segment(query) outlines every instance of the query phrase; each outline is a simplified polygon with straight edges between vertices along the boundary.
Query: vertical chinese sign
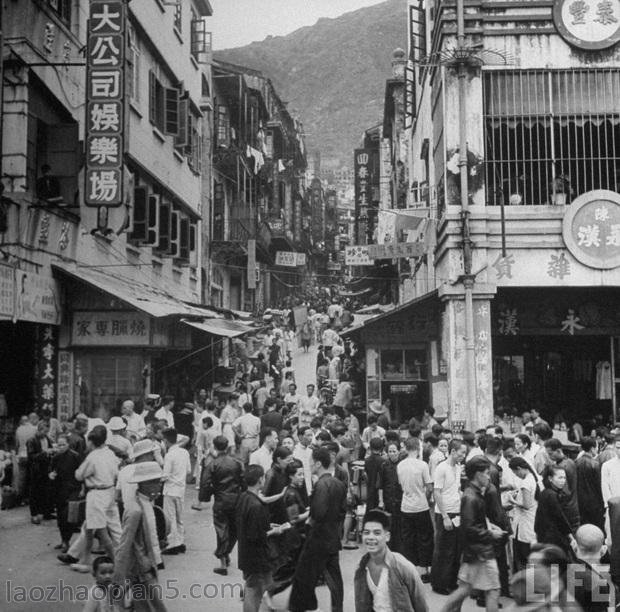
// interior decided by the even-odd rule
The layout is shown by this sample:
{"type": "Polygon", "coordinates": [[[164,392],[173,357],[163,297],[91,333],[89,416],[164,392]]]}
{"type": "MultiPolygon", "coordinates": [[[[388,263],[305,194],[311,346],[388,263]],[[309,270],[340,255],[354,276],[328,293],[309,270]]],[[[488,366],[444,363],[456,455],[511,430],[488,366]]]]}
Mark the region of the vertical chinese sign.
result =
{"type": "Polygon", "coordinates": [[[357,221],[355,232],[355,240],[357,244],[362,244],[366,243],[366,227],[368,216],[368,209],[370,200],[371,184],[370,161],[372,152],[368,149],[356,149],[354,153],[354,170],[355,174],[354,178],[355,196],[355,214],[357,221]]]}
{"type": "Polygon", "coordinates": [[[73,393],[72,356],[70,352],[65,350],[58,351],[58,382],[57,386],[58,408],[58,414],[61,421],[67,419],[73,412],[73,393]]]}
{"type": "Polygon", "coordinates": [[[86,138],[85,205],[100,208],[99,219],[108,219],[103,209],[121,205],[123,201],[123,160],[125,127],[124,79],[126,23],[126,9],[124,1],[90,0],[90,8],[87,39],[86,103],[86,138]]]}
{"type": "Polygon", "coordinates": [[[49,409],[55,416],[56,412],[56,374],[58,335],[58,328],[53,325],[42,325],[38,327],[36,347],[37,376],[36,377],[36,403],[40,409],[49,409]]]}

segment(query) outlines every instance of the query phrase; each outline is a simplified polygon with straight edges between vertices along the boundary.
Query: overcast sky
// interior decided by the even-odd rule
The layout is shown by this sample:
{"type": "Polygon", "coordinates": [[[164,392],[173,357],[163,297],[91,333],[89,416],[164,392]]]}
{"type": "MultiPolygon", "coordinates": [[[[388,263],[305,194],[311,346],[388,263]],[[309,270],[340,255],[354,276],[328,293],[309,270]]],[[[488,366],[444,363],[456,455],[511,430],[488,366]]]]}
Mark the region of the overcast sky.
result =
{"type": "Polygon", "coordinates": [[[208,18],[209,28],[213,33],[213,47],[219,49],[242,46],[254,41],[261,41],[269,35],[285,35],[301,27],[314,24],[321,17],[332,18],[363,7],[378,4],[386,0],[210,0],[213,10],[213,16],[208,18]]]}

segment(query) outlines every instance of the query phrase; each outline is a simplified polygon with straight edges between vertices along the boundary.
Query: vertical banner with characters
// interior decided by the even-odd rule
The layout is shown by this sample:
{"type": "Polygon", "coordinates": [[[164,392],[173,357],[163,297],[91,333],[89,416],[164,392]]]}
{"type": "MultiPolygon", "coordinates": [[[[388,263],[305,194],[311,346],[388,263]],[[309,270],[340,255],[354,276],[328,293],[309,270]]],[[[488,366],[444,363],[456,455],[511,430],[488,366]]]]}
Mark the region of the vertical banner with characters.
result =
{"type": "Polygon", "coordinates": [[[57,373],[58,329],[55,325],[40,325],[37,330],[36,353],[36,402],[39,409],[49,409],[55,417],[56,415],[57,395],[56,391],[57,373]]]}

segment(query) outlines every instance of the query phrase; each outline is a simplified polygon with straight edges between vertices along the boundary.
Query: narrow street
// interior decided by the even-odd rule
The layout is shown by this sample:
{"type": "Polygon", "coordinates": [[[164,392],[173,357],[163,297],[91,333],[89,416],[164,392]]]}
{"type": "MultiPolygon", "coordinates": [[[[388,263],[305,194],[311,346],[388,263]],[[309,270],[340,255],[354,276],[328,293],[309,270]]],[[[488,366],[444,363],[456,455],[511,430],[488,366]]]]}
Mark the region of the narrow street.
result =
{"type": "MultiPolygon", "coordinates": [[[[31,525],[27,506],[2,512],[0,524],[0,541],[3,553],[0,557],[0,576],[3,576],[0,598],[6,602],[1,612],[62,612],[82,609],[79,597],[92,582],[90,575],[76,573],[56,560],[57,551],[52,548],[58,543],[58,532],[55,521],[45,521],[39,526],[31,525]],[[24,588],[30,589],[31,602],[20,602],[18,598],[24,588]],[[45,588],[46,601],[36,602],[43,594],[45,588]]],[[[212,521],[211,504],[207,504],[202,511],[191,510],[191,504],[197,499],[197,490],[188,484],[185,507],[187,554],[165,558],[166,568],[158,574],[169,612],[196,612],[211,609],[229,611],[241,609],[240,591],[243,583],[241,572],[236,568],[236,552],[227,578],[211,572],[216,563],[213,553],[215,546],[215,534],[212,521]]],[[[362,554],[361,550],[341,552],[341,565],[345,590],[345,612],[354,612],[353,577],[356,566],[362,554]]],[[[300,391],[304,391],[307,383],[314,382],[314,369],[316,350],[314,345],[307,354],[301,349],[295,350],[293,362],[300,391]]],[[[435,594],[425,585],[430,611],[438,611],[446,598],[435,594]]],[[[324,611],[330,610],[328,589],[324,586],[317,589],[320,608],[324,611]]],[[[286,610],[286,597],[275,597],[273,602],[286,610]]],[[[473,601],[469,600],[463,607],[464,612],[478,609],[473,601]]]]}

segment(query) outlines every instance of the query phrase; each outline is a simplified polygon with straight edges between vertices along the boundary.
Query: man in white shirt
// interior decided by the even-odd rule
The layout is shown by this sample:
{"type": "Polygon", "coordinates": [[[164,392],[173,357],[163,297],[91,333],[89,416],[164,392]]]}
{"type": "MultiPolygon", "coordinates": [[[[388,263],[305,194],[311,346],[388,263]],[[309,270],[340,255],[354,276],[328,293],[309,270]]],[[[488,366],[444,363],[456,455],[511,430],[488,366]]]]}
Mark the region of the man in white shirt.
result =
{"type": "Polygon", "coordinates": [[[202,420],[207,416],[209,416],[213,422],[212,428],[214,437],[222,434],[222,426],[221,421],[215,413],[215,409],[216,407],[214,402],[210,400],[205,402],[205,409],[202,415],[202,420]]]}
{"type": "Polygon", "coordinates": [[[301,395],[297,394],[297,387],[295,383],[291,383],[288,388],[288,392],[284,398],[284,404],[288,407],[290,407],[292,414],[299,414],[300,403],[302,399],[301,395]]]}
{"type": "Polygon", "coordinates": [[[298,424],[299,428],[309,426],[313,418],[317,416],[320,402],[319,398],[314,394],[315,388],[315,384],[307,384],[307,396],[301,398],[299,404],[299,422],[298,424]]]}
{"type": "Polygon", "coordinates": [[[240,448],[240,459],[245,465],[248,461],[249,455],[258,448],[261,425],[261,419],[252,413],[253,407],[251,403],[246,402],[242,406],[244,411],[243,415],[239,417],[233,422],[232,427],[235,434],[241,439],[240,448]]]}
{"type": "Polygon", "coordinates": [[[184,540],[183,510],[187,476],[191,473],[191,463],[188,451],[177,444],[177,432],[173,427],[163,430],[163,437],[167,451],[164,458],[163,479],[164,483],[163,490],[163,509],[169,528],[167,536],[167,546],[161,554],[174,555],[187,551],[184,540]]]}
{"type": "Polygon", "coordinates": [[[122,403],[121,410],[122,414],[127,424],[126,433],[129,439],[140,440],[146,436],[146,427],[144,419],[142,415],[135,413],[135,407],[134,402],[130,400],[127,400],[122,403]]]}
{"type": "Polygon", "coordinates": [[[168,395],[163,398],[161,407],[154,415],[157,420],[162,420],[166,421],[168,428],[174,428],[174,417],[173,410],[175,401],[173,396],[168,395]]]}
{"type": "Polygon", "coordinates": [[[435,539],[431,578],[432,587],[435,592],[445,595],[450,594],[457,586],[457,577],[459,568],[460,554],[458,543],[458,529],[460,522],[460,494],[462,463],[467,453],[467,445],[461,440],[452,440],[449,445],[449,453],[447,459],[437,465],[434,475],[435,523],[435,539]]]}
{"type": "Polygon", "coordinates": [[[123,459],[127,459],[131,457],[132,449],[132,444],[126,436],[126,424],[122,417],[114,416],[108,422],[107,427],[111,435],[107,442],[108,445],[119,458],[123,459]]]}
{"type": "Polygon", "coordinates": [[[260,436],[262,439],[262,444],[258,449],[251,453],[249,461],[249,465],[259,465],[264,468],[265,473],[271,469],[273,452],[279,443],[278,435],[275,429],[271,428],[265,428],[261,430],[260,436]]]}
{"type": "Polygon", "coordinates": [[[27,497],[28,483],[28,472],[27,441],[35,435],[37,431],[38,416],[34,411],[26,417],[22,417],[22,421],[16,430],[15,437],[16,450],[18,465],[17,473],[14,478],[14,485],[19,499],[27,497]]]}
{"type": "Polygon", "coordinates": [[[403,553],[412,563],[418,567],[423,582],[429,582],[430,578],[429,569],[432,563],[433,551],[433,528],[429,511],[429,499],[431,495],[433,486],[430,476],[428,465],[418,457],[420,448],[420,442],[418,438],[411,437],[405,441],[405,448],[409,456],[397,465],[397,473],[399,482],[403,491],[401,506],[402,518],[402,531],[403,553]]]}
{"type": "Polygon", "coordinates": [[[322,338],[322,343],[328,353],[333,346],[338,344],[340,337],[336,331],[332,329],[331,324],[327,328],[323,333],[322,338]]]}
{"type": "Polygon", "coordinates": [[[369,456],[370,452],[370,440],[377,437],[385,438],[385,429],[377,425],[377,416],[374,414],[370,414],[367,419],[368,426],[363,430],[361,438],[363,446],[366,450],[366,456],[369,456]]]}
{"type": "Polygon", "coordinates": [[[305,483],[308,496],[310,496],[312,489],[312,474],[311,470],[312,460],[312,452],[313,430],[308,426],[301,426],[298,430],[298,437],[299,441],[296,445],[293,451],[293,457],[301,462],[303,466],[305,483]]]}

